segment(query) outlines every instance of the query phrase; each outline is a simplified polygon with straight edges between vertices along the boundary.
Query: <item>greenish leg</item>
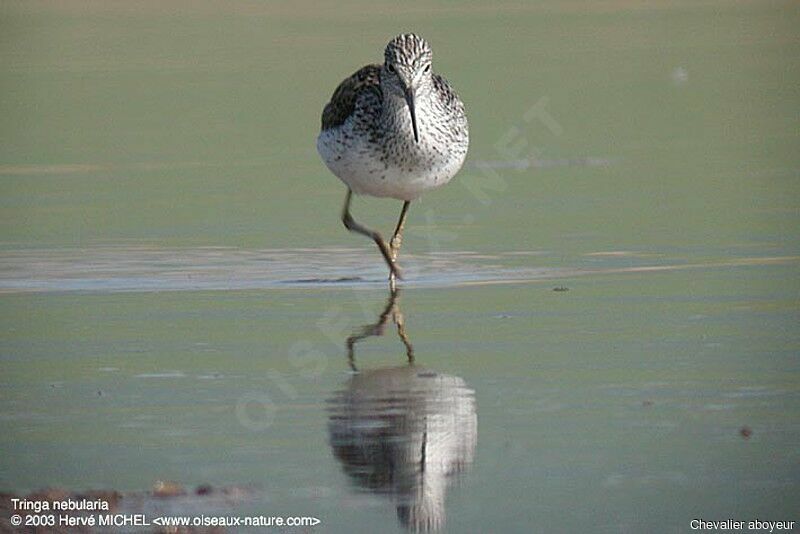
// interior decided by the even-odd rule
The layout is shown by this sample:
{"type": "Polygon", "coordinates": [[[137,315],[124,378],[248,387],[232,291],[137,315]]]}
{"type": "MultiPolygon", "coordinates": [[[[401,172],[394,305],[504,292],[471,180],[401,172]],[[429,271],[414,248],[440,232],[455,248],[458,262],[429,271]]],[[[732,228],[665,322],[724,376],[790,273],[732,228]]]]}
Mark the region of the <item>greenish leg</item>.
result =
{"type": "MultiPolygon", "coordinates": [[[[410,201],[405,201],[402,208],[399,219],[392,238],[389,243],[392,262],[396,264],[396,262],[402,242],[402,235],[408,211],[410,205],[410,201]]],[[[389,277],[390,289],[394,290],[396,287],[395,275],[393,271],[389,277]]]]}
{"type": "MultiPolygon", "coordinates": [[[[363,326],[359,332],[348,337],[346,341],[346,346],[349,365],[353,371],[358,371],[355,361],[355,344],[368,337],[375,336],[382,336],[386,325],[390,317],[396,322],[396,312],[397,314],[396,300],[398,295],[398,291],[391,291],[386,304],[378,319],[375,323],[363,326]]],[[[401,337],[408,348],[410,346],[405,337],[404,331],[401,337]]],[[[414,359],[409,355],[409,362],[414,359]]]]}
{"type": "Polygon", "coordinates": [[[381,235],[377,232],[369,229],[361,225],[354,220],[350,213],[350,206],[352,195],[352,190],[348,189],[342,213],[342,220],[345,227],[351,231],[369,237],[376,243],[382,254],[390,270],[390,278],[395,278],[402,279],[400,271],[393,259],[390,249],[381,235]]]}

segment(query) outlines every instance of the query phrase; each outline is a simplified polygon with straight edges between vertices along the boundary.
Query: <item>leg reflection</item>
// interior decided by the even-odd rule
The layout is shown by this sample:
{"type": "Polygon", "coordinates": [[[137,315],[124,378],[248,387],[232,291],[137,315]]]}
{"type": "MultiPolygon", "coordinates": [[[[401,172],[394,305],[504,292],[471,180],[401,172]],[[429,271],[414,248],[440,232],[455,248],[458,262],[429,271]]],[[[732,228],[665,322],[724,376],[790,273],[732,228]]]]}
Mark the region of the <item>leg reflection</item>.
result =
{"type": "Polygon", "coordinates": [[[355,344],[366,338],[374,336],[382,336],[390,318],[396,327],[398,335],[406,348],[406,352],[409,364],[413,364],[414,360],[414,349],[406,332],[404,318],[399,304],[400,288],[391,290],[385,306],[379,317],[377,322],[366,325],[357,333],[347,338],[346,345],[349,365],[353,371],[357,371],[355,360],[355,344]]]}
{"type": "Polygon", "coordinates": [[[348,338],[346,342],[349,365],[355,371],[327,402],[329,440],[333,454],[352,484],[357,488],[390,498],[393,502],[400,525],[412,532],[436,531],[444,528],[446,517],[446,495],[451,483],[465,473],[473,461],[477,438],[477,409],[474,392],[462,378],[415,365],[413,348],[405,330],[404,318],[399,306],[399,291],[392,291],[376,322],[365,326],[348,338]],[[390,320],[396,325],[398,335],[406,347],[408,362],[386,367],[371,364],[358,372],[355,361],[355,344],[368,337],[383,335],[390,320]]]}

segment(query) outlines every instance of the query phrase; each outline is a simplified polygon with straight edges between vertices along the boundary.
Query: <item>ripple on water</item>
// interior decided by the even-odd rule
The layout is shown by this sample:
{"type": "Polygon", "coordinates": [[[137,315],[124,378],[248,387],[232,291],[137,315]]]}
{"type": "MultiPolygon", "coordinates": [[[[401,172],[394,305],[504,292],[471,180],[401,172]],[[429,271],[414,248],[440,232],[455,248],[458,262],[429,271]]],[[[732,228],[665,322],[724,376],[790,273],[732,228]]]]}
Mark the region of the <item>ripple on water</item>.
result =
{"type": "Polygon", "coordinates": [[[145,378],[149,379],[154,378],[183,378],[187,375],[181,371],[164,371],[166,372],[149,373],[137,374],[134,378],[145,378]]]}
{"type": "MultiPolygon", "coordinates": [[[[382,286],[386,284],[386,269],[376,252],[373,262],[365,262],[364,257],[371,249],[334,248],[314,249],[246,249],[219,247],[167,248],[140,246],[99,246],[89,248],[71,249],[67,248],[10,250],[0,252],[0,293],[84,291],[107,292],[128,291],[233,290],[283,288],[382,286]]],[[[625,253],[626,263],[618,264],[618,252],[593,253],[588,263],[577,260],[574,267],[537,267],[548,253],[539,251],[514,251],[492,254],[463,251],[456,252],[404,255],[402,261],[406,276],[405,285],[442,287],[468,285],[513,283],[554,280],[590,275],[654,272],[684,269],[799,262],[799,257],[775,257],[729,258],[716,262],[688,263],[683,259],[671,261],[664,255],[625,253]]]]}

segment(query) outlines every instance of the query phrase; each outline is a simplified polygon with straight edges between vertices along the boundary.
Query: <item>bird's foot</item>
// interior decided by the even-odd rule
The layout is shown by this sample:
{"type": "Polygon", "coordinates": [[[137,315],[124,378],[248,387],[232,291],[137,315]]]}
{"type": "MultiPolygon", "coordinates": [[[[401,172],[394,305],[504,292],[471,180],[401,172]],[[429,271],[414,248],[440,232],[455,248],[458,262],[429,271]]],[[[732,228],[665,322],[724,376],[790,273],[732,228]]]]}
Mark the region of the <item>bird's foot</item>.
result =
{"type": "Polygon", "coordinates": [[[393,263],[390,270],[389,279],[389,286],[391,291],[395,291],[397,286],[397,280],[403,280],[402,274],[399,267],[396,263],[393,263]]]}
{"type": "Polygon", "coordinates": [[[391,257],[393,261],[397,259],[398,254],[402,244],[402,236],[398,234],[394,235],[389,243],[390,253],[391,251],[391,257]]]}

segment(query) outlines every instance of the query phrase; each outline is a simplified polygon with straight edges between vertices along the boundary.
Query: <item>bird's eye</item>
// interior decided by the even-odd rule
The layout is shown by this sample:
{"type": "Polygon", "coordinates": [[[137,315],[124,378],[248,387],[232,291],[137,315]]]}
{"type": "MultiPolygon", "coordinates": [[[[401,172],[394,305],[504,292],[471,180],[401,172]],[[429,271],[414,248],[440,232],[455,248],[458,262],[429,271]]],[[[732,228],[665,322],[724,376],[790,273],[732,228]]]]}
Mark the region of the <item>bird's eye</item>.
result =
{"type": "Polygon", "coordinates": [[[424,72],[426,73],[430,71],[431,65],[429,64],[425,67],[424,72]]]}
{"type": "Polygon", "coordinates": [[[394,73],[396,72],[394,66],[391,64],[387,64],[387,69],[389,72],[394,73]]]}

